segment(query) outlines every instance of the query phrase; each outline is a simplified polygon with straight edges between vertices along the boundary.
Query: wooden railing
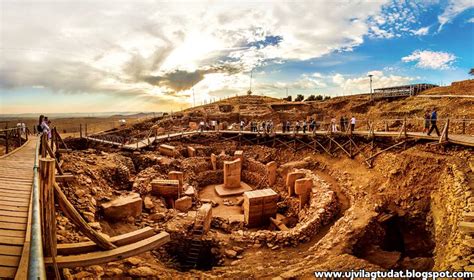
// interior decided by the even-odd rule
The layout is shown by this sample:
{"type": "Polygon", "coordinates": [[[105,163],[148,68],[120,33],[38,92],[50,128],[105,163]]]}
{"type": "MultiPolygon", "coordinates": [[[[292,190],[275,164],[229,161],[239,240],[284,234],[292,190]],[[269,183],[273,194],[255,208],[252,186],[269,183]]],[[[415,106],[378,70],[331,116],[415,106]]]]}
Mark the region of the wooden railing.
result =
{"type": "Polygon", "coordinates": [[[16,127],[14,128],[0,129],[0,139],[4,140],[2,144],[5,146],[5,154],[7,154],[13,150],[13,149],[22,146],[27,140],[28,142],[28,137],[30,133],[29,129],[26,127],[16,127]]]}

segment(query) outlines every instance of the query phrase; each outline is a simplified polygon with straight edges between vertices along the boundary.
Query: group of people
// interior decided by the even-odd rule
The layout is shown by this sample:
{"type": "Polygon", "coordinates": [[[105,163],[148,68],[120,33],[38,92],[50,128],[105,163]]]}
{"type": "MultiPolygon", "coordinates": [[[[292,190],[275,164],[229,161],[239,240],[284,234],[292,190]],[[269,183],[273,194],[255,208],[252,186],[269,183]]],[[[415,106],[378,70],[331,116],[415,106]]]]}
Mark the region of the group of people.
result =
{"type": "Polygon", "coordinates": [[[356,119],[353,115],[350,120],[345,116],[341,116],[339,120],[339,126],[338,126],[336,118],[334,116],[331,120],[330,131],[332,132],[336,132],[341,131],[343,132],[348,130],[350,126],[350,130],[351,132],[355,130],[356,119]]]}
{"type": "Polygon", "coordinates": [[[423,132],[428,134],[426,135],[430,135],[434,129],[439,137],[440,135],[439,130],[437,126],[437,121],[438,115],[437,117],[437,112],[436,108],[432,108],[432,111],[427,110],[424,115],[424,130],[423,132]]]}
{"type": "Polygon", "coordinates": [[[47,134],[49,140],[50,138],[51,140],[51,121],[46,116],[42,115],[40,115],[38,124],[36,127],[36,128],[38,135],[43,134],[47,134]]]}
{"type": "MultiPolygon", "coordinates": [[[[250,121],[250,131],[253,132],[257,132],[262,131],[268,133],[269,133],[273,132],[274,128],[274,125],[273,120],[266,120],[268,121],[263,121],[259,122],[255,121],[250,121]]],[[[244,126],[244,122],[242,121],[241,120],[240,130],[243,130],[244,126]]]]}

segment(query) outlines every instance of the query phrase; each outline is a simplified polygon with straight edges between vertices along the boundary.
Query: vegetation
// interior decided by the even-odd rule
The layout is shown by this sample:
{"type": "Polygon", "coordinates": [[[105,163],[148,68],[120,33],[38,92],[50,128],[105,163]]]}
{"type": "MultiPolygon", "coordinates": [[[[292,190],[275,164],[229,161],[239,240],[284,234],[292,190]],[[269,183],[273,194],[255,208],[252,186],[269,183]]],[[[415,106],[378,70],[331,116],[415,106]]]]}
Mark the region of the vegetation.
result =
{"type": "Polygon", "coordinates": [[[292,96],[290,95],[284,98],[282,98],[283,100],[288,101],[292,101],[292,96]]]}
{"type": "Polygon", "coordinates": [[[302,94],[298,94],[296,98],[295,97],[295,102],[300,102],[304,100],[304,96],[302,94]]]}

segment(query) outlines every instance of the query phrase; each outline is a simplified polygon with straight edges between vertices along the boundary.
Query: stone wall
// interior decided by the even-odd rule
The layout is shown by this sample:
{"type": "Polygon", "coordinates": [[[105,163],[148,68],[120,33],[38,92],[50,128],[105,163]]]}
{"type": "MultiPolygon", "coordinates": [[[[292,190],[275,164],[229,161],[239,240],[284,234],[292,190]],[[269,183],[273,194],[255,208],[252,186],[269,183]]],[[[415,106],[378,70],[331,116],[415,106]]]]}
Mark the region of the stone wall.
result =
{"type": "Polygon", "coordinates": [[[313,236],[319,232],[321,228],[330,223],[339,211],[339,204],[336,194],[331,190],[329,185],[320,179],[309,170],[305,170],[307,177],[313,179],[313,183],[316,187],[316,191],[311,194],[310,206],[299,212],[299,221],[297,225],[287,231],[279,231],[261,230],[254,232],[239,230],[232,233],[231,237],[234,241],[241,242],[266,243],[268,247],[272,247],[276,245],[283,246],[289,246],[308,241],[313,236]]]}
{"type": "Polygon", "coordinates": [[[435,249],[434,258],[435,261],[434,270],[457,270],[474,271],[474,251],[464,241],[469,238],[458,228],[459,222],[463,221],[462,212],[474,212],[473,185],[472,177],[474,177],[474,163],[470,165],[470,170],[461,167],[455,164],[451,165],[449,175],[444,176],[440,189],[432,195],[432,211],[434,230],[434,237],[437,245],[435,249]]]}

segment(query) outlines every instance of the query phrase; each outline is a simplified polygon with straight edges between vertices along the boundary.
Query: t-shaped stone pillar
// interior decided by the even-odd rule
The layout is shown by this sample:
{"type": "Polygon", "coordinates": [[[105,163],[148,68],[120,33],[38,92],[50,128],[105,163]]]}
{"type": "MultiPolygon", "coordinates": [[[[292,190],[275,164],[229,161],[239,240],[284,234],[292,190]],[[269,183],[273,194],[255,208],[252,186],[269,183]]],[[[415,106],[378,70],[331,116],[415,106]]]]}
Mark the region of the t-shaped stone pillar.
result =
{"type": "Polygon", "coordinates": [[[302,172],[292,172],[287,174],[286,185],[288,189],[288,195],[291,196],[295,194],[295,181],[298,179],[306,177],[304,176],[306,175],[302,172]]]}
{"type": "Polygon", "coordinates": [[[224,161],[224,184],[216,186],[215,189],[218,195],[222,196],[231,195],[237,195],[247,191],[251,190],[251,187],[241,181],[241,169],[242,167],[240,158],[233,161],[224,161]]]}
{"type": "Polygon", "coordinates": [[[304,179],[299,179],[295,181],[295,192],[299,197],[300,203],[299,208],[300,210],[309,204],[311,194],[311,190],[313,186],[313,182],[312,179],[308,178],[302,178],[304,179]]]}
{"type": "Polygon", "coordinates": [[[275,161],[271,161],[266,164],[266,172],[268,183],[270,187],[274,185],[276,181],[277,172],[276,174],[277,168],[277,164],[275,161]]]}
{"type": "Polygon", "coordinates": [[[241,177],[241,162],[240,158],[233,161],[224,161],[224,187],[227,188],[238,188],[240,187],[241,177]]]}

